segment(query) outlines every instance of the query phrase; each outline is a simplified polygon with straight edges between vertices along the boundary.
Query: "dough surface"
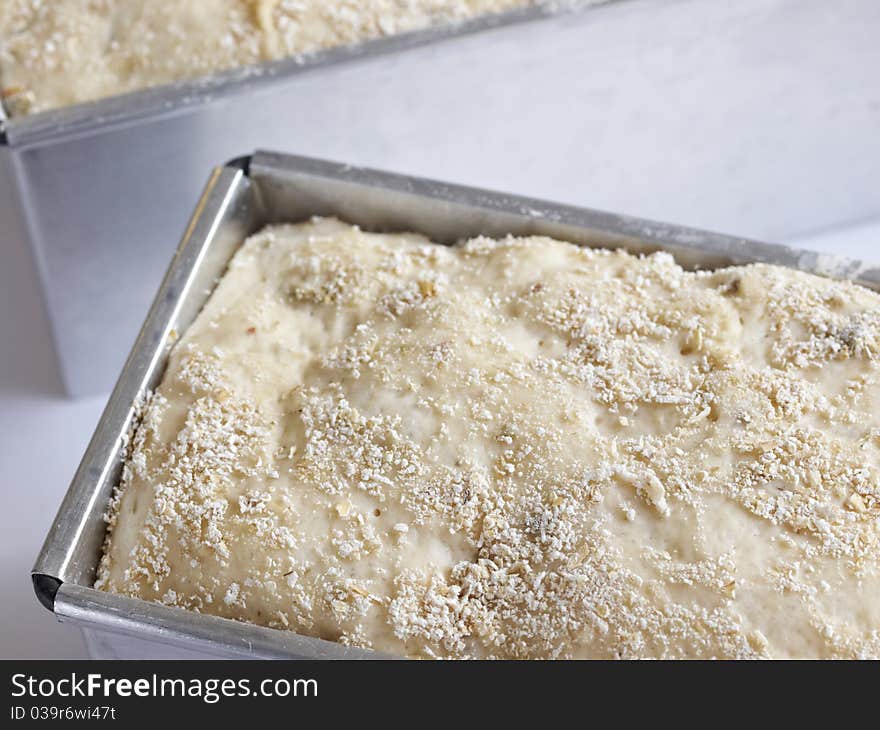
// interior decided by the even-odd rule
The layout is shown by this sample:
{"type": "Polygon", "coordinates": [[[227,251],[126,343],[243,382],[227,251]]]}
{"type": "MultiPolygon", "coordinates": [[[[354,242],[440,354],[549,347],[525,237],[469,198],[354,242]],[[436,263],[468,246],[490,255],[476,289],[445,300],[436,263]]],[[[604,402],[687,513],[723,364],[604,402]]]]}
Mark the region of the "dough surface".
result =
{"type": "Polygon", "coordinates": [[[108,511],[110,530],[97,588],[410,657],[616,658],[878,657],[880,651],[880,295],[858,286],[763,264],[689,273],[665,253],[638,258],[621,251],[590,250],[545,238],[474,239],[449,248],[416,236],[369,234],[330,218],[306,223],[269,227],[246,241],[199,317],[175,346],[163,381],[144,408],[121,484],[108,511]]]}
{"type": "Polygon", "coordinates": [[[0,96],[11,116],[25,115],[242,66],[470,18],[533,4],[535,0],[196,0],[4,0],[0,5],[0,96]]]}

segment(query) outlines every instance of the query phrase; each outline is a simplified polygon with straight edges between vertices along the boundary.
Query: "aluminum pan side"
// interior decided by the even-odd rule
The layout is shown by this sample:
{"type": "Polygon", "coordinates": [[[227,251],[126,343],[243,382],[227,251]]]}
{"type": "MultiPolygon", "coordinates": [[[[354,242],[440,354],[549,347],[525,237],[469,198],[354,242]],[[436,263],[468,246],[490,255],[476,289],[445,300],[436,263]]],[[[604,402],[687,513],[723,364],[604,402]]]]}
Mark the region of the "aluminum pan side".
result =
{"type": "Polygon", "coordinates": [[[84,585],[91,585],[104,534],[103,515],[112,491],[118,480],[128,436],[145,392],[156,385],[165,367],[165,361],[176,331],[182,331],[195,317],[213,287],[214,281],[243,237],[251,231],[244,229],[256,213],[255,204],[249,193],[250,183],[241,167],[230,166],[218,169],[212,175],[137,339],[46,539],[34,569],[35,574],[84,585]],[[210,269],[212,273],[206,281],[204,272],[210,269]]]}
{"type": "Polygon", "coordinates": [[[439,41],[579,10],[624,1],[620,0],[541,0],[535,5],[493,14],[486,14],[456,23],[449,23],[262,63],[218,72],[207,76],[175,82],[26,116],[8,119],[0,103],[0,144],[23,147],[52,142],[81,134],[91,134],[121,126],[137,124],[181,113],[211,102],[266,87],[300,73],[403,51],[439,41]]]}
{"type": "Polygon", "coordinates": [[[823,276],[846,279],[880,290],[880,265],[666,223],[502,193],[294,155],[257,151],[250,160],[250,176],[257,184],[270,222],[303,220],[313,215],[333,215],[375,231],[417,231],[445,244],[476,235],[548,235],[582,245],[611,247],[619,246],[636,253],[669,250],[684,267],[705,268],[760,262],[780,265],[823,276]]]}
{"type": "Polygon", "coordinates": [[[132,636],[178,647],[182,646],[219,657],[278,659],[388,659],[396,658],[375,652],[345,646],[338,643],[189,611],[160,605],[66,583],[59,588],[54,611],[61,621],[69,621],[83,628],[100,630],[123,636],[132,636]]]}

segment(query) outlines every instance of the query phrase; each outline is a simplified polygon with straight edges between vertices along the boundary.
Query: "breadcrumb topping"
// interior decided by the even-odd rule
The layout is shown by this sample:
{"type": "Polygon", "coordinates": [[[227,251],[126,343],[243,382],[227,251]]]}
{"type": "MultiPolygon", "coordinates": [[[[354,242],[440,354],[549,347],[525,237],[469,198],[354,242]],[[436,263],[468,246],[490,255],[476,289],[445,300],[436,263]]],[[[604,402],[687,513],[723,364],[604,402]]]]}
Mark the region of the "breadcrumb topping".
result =
{"type": "Polygon", "coordinates": [[[144,408],[119,487],[108,510],[109,534],[96,585],[105,590],[396,654],[441,658],[631,658],[880,657],[880,394],[880,296],[859,286],[766,265],[686,272],[665,252],[637,258],[622,251],[590,250],[546,238],[473,239],[448,248],[411,234],[373,235],[330,218],[271,227],[247,239],[197,320],[175,346],[163,381],[144,408]]]}

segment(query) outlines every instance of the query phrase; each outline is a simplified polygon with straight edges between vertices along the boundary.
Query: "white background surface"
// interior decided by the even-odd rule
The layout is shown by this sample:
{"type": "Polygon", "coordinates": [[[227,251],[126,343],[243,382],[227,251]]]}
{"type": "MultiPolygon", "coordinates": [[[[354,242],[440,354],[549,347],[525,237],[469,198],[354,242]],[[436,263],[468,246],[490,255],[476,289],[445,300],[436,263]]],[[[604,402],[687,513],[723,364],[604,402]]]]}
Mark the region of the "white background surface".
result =
{"type": "MultiPolygon", "coordinates": [[[[753,32],[764,45],[763,57],[737,58],[744,38],[723,36],[718,43],[707,42],[703,27],[692,27],[693,42],[666,49],[662,58],[675,59],[682,53],[697,73],[698,98],[717,99],[717,104],[700,106],[690,134],[682,131],[683,108],[665,94],[663,84],[680,85],[672,59],[651,75],[658,85],[626,105],[621,102],[646,72],[640,50],[648,38],[669,38],[694,1],[673,3],[668,28],[644,28],[644,36],[632,36],[614,57],[620,66],[617,81],[592,101],[580,95],[567,108],[585,129],[583,136],[559,140],[556,155],[510,144],[501,136],[486,135],[478,156],[465,158],[437,153],[430,169],[413,170],[413,151],[426,135],[442,145],[456,111],[452,105],[435,119],[437,127],[407,138],[389,119],[359,119],[352,109],[342,107],[326,130],[319,125],[333,109],[313,108],[312,135],[297,151],[467,182],[675,222],[721,228],[723,232],[771,238],[814,229],[826,210],[836,210],[837,220],[870,220],[782,241],[820,251],[880,262],[880,220],[876,220],[880,190],[876,108],[865,99],[880,99],[878,69],[866,60],[846,56],[849,39],[834,22],[834,9],[868,7],[858,0],[839,3],[787,3],[829,15],[804,35],[804,73],[799,82],[783,76],[772,35],[758,17],[753,32]],[[736,83],[741,70],[764,64],[771,72],[767,82],[776,90],[766,98],[767,114],[757,120],[747,109],[755,87],[736,83]],[[586,138],[595,141],[605,178],[572,185],[573,159],[586,138]],[[627,144],[628,159],[619,158],[620,144],[612,145],[613,133],[644,110],[648,132],[627,144]],[[710,148],[720,140],[733,142],[738,165],[715,169],[710,148]],[[815,99],[815,113],[801,119],[783,118],[785,95],[796,94],[805,108],[815,99]],[[667,180],[664,195],[650,198],[638,193],[634,174],[667,180]],[[371,128],[361,145],[354,133],[321,141],[346,120],[371,128]],[[857,124],[842,128],[839,122],[847,107],[855,108],[857,124]],[[799,174],[803,149],[814,150],[807,173],[799,174]],[[382,130],[391,125],[394,144],[382,146],[382,130]],[[772,194],[760,195],[754,183],[761,180],[772,194]],[[664,155],[655,153],[662,144],[670,147],[664,155]],[[841,66],[862,72],[840,74],[841,66]],[[672,157],[679,161],[672,167],[662,162],[672,157]],[[831,195],[819,183],[833,186],[831,195]],[[849,149],[849,157],[834,152],[849,149]]],[[[60,625],[36,602],[28,572],[105,403],[106,395],[73,401],[63,396],[35,267],[23,236],[3,214],[4,200],[0,200],[0,478],[4,497],[0,517],[0,657],[84,657],[85,648],[77,629],[60,625]]],[[[536,96],[568,98],[577,74],[590,74],[590,68],[569,68],[570,77],[538,78],[534,59],[508,42],[512,65],[488,85],[483,102],[508,114],[524,113],[521,106],[505,109],[501,91],[509,72],[527,79],[536,96]]],[[[560,133],[560,118],[543,119],[534,109],[527,125],[545,141],[560,133]]],[[[119,314],[141,319],[143,306],[119,314]]],[[[387,74],[394,74],[395,59],[388,59],[387,74]]],[[[559,49],[574,57],[575,46],[559,49]]],[[[597,52],[596,65],[609,60],[597,52]]]]}

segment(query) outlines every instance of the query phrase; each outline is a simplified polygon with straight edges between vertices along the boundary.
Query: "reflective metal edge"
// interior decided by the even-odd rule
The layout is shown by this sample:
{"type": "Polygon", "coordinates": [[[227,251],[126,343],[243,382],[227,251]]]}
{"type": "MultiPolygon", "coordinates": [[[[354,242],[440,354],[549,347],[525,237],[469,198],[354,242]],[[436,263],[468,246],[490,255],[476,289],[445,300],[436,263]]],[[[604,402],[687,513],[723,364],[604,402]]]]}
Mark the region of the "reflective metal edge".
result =
{"type": "Polygon", "coordinates": [[[880,265],[786,246],[612,213],[353,166],[295,155],[258,151],[251,157],[250,176],[257,184],[270,221],[301,220],[313,215],[333,215],[376,231],[411,230],[424,233],[436,241],[450,243],[470,236],[547,235],[589,246],[621,246],[638,253],[667,250],[686,268],[705,268],[761,262],[780,265],[823,276],[850,280],[873,289],[880,289],[880,265]]]}
{"type": "Polygon", "coordinates": [[[589,246],[620,246],[635,252],[668,250],[689,266],[709,267],[758,261],[788,266],[814,273],[843,276],[880,290],[880,269],[874,266],[824,257],[795,249],[634,218],[298,156],[261,151],[214,170],[98,426],[34,567],[33,580],[38,599],[61,619],[95,629],[201,648],[210,653],[272,658],[380,658],[375,652],[356,652],[341,645],[105,593],[90,588],[104,535],[103,512],[118,478],[127,438],[143,394],[159,381],[175,331],[182,332],[197,315],[237,247],[248,234],[267,222],[304,220],[314,215],[336,215],[370,230],[417,230],[445,243],[476,235],[551,235],[589,246]]]}
{"type": "Polygon", "coordinates": [[[52,606],[60,583],[70,582],[91,584],[104,533],[103,514],[120,472],[123,453],[143,395],[156,384],[161,375],[175,332],[180,332],[192,321],[213,287],[213,283],[234,249],[249,231],[240,222],[254,217],[255,200],[249,195],[250,183],[241,163],[214,170],[158,292],[45,541],[33,569],[35,589],[43,605],[52,606]],[[203,267],[206,261],[212,263],[213,274],[206,282],[203,267]]]}
{"type": "Polygon", "coordinates": [[[9,119],[6,112],[1,99],[0,100],[0,146],[4,146],[8,143],[7,134],[7,127],[9,123],[9,119]]]}
{"type": "Polygon", "coordinates": [[[98,630],[203,652],[220,657],[235,655],[245,658],[276,659],[395,659],[377,652],[349,647],[337,643],[194,612],[107,593],[65,582],[60,588],[55,603],[55,614],[62,622],[69,621],[83,628],[98,630]]]}
{"type": "Polygon", "coordinates": [[[537,4],[500,13],[482,15],[462,22],[443,24],[418,30],[220,72],[208,76],[176,82],[26,116],[7,118],[0,108],[0,144],[23,147],[68,137],[181,113],[212,101],[277,83],[300,73],[403,51],[439,41],[588,8],[617,3],[625,0],[538,0],[537,4]]]}

